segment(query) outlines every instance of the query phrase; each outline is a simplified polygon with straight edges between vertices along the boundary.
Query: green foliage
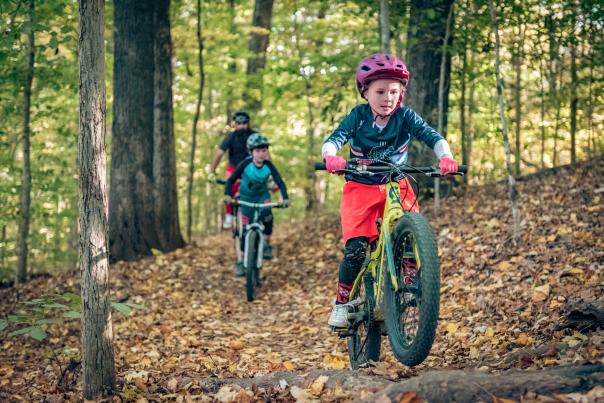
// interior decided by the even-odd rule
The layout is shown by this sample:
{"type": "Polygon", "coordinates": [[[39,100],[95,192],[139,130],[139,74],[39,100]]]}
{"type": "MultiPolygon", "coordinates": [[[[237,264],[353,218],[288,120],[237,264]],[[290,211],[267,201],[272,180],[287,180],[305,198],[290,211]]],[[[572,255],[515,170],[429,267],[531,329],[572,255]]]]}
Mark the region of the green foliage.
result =
{"type": "MultiPolygon", "coordinates": [[[[45,295],[29,301],[25,301],[20,304],[20,308],[13,314],[7,315],[6,318],[0,318],[0,332],[9,330],[9,328],[18,328],[8,333],[9,336],[28,335],[36,340],[41,341],[48,337],[43,325],[61,324],[69,320],[81,320],[81,298],[79,295],[69,292],[62,294],[55,294],[45,295]]],[[[145,309],[143,305],[129,302],[123,302],[111,301],[112,308],[125,316],[129,316],[133,309],[145,309]]]]}
{"type": "MultiPolygon", "coordinates": [[[[29,261],[31,273],[75,264],[77,248],[77,144],[78,116],[77,3],[54,0],[36,2],[36,20],[30,25],[23,1],[5,0],[0,6],[0,140],[0,282],[12,278],[16,264],[22,158],[23,86],[26,65],[25,48],[27,32],[34,30],[36,40],[31,122],[32,200],[29,261]]],[[[329,3],[317,0],[275,1],[265,69],[254,77],[253,87],[262,93],[263,109],[252,115],[252,126],[260,129],[272,139],[271,155],[292,193],[292,209],[274,212],[278,222],[304,214],[309,162],[318,158],[321,143],[355,104],[362,102],[355,89],[354,72],[360,58],[379,49],[379,5],[374,1],[358,0],[329,3]],[[309,136],[312,132],[314,145],[309,149],[309,136]],[[310,84],[307,98],[305,80],[310,84]]],[[[509,101],[514,80],[513,52],[521,24],[526,30],[522,99],[523,111],[522,134],[523,159],[532,163],[540,163],[541,127],[545,127],[545,166],[569,162],[569,42],[577,41],[582,57],[578,60],[579,130],[577,135],[579,158],[604,152],[604,143],[598,135],[604,125],[602,109],[604,98],[604,37],[598,34],[604,24],[604,8],[598,0],[580,1],[575,8],[556,0],[533,0],[522,3],[508,1],[498,2],[501,25],[504,91],[509,101]],[[557,66],[557,92],[553,94],[548,84],[550,64],[555,62],[557,66]],[[547,98],[545,117],[541,122],[540,110],[542,90],[547,98]],[[554,50],[548,36],[548,28],[559,46],[554,50]]],[[[202,2],[205,83],[195,159],[193,230],[197,233],[215,230],[222,208],[220,187],[207,185],[204,172],[224,134],[229,131],[229,114],[245,106],[244,94],[253,2],[238,0],[234,2],[202,2]]],[[[468,128],[472,137],[472,179],[477,182],[499,179],[504,173],[493,72],[493,41],[487,1],[460,0],[455,10],[455,27],[451,52],[452,60],[448,118],[448,137],[456,157],[461,153],[460,117],[461,81],[465,77],[468,93],[472,88],[474,99],[468,128]],[[461,55],[467,51],[467,70],[461,74],[461,55]]],[[[198,74],[195,1],[173,0],[170,6],[174,55],[174,116],[181,223],[184,223],[186,182],[190,156],[192,126],[198,90],[198,74]]],[[[113,2],[106,2],[107,152],[111,142],[113,59],[113,2]]],[[[420,29],[409,20],[409,4],[391,4],[390,22],[396,27],[392,48],[404,50],[408,30],[420,29]]],[[[317,188],[327,209],[336,207],[342,178],[318,174],[317,188]]],[[[512,102],[508,102],[508,118],[513,117],[512,102]]],[[[535,169],[525,164],[523,173],[535,169]]]]}

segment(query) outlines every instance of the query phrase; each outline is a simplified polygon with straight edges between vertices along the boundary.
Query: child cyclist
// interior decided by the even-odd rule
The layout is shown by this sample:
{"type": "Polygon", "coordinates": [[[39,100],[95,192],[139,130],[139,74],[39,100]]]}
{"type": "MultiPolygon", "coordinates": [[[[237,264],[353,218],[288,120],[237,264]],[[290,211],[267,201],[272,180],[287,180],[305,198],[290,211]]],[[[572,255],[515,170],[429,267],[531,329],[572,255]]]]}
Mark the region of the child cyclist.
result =
{"type": "MultiPolygon", "coordinates": [[[[424,121],[417,113],[402,104],[410,75],[404,63],[393,55],[378,53],[363,59],[357,68],[356,83],[359,93],[367,102],[355,107],[323,144],[322,154],[327,170],[332,173],[346,168],[346,159],[335,154],[345,143],[350,142],[350,157],[382,160],[398,165],[405,165],[407,158],[407,151],[412,138],[417,138],[433,149],[439,161],[440,170],[444,174],[457,171],[459,164],[453,159],[448,142],[424,121]]],[[[340,208],[342,233],[345,244],[344,257],[340,265],[336,301],[328,321],[332,328],[347,328],[348,301],[354,278],[364,263],[367,246],[379,237],[376,220],[381,217],[386,198],[384,183],[389,179],[383,175],[365,176],[346,173],[340,208]]],[[[401,190],[401,205],[405,210],[417,212],[419,210],[414,192],[407,179],[402,174],[398,179],[401,190]]]]}
{"type": "MultiPolygon", "coordinates": [[[[231,187],[235,181],[241,178],[241,183],[239,189],[239,196],[240,200],[252,203],[270,203],[269,183],[270,177],[277,185],[281,193],[284,206],[289,204],[286,186],[276,168],[269,159],[269,143],[266,137],[259,133],[254,133],[248,137],[246,144],[248,150],[251,155],[243,160],[228,179],[225,185],[224,197],[225,203],[230,204],[233,200],[231,194],[231,187]]],[[[268,260],[272,259],[272,247],[270,243],[270,236],[272,232],[273,220],[271,208],[262,208],[260,212],[260,220],[264,223],[265,244],[263,257],[268,260]]],[[[253,218],[253,209],[242,204],[238,209],[239,221],[242,225],[248,224],[253,218]]],[[[236,266],[235,274],[240,277],[245,274],[242,263],[238,262],[236,266]]]]}

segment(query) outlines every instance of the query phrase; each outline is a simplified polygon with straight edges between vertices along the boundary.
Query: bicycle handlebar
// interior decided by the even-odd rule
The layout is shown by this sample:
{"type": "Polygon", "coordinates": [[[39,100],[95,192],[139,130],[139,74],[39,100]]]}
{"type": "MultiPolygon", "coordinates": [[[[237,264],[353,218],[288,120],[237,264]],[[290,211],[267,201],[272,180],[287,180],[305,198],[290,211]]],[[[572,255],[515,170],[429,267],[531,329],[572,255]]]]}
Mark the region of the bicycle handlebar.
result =
{"type": "MultiPolygon", "coordinates": [[[[352,159],[346,161],[346,167],[344,170],[336,172],[348,172],[371,175],[377,173],[381,173],[396,172],[412,174],[413,173],[420,173],[432,177],[437,177],[446,176],[441,173],[439,168],[432,166],[423,167],[405,166],[396,166],[392,164],[384,163],[383,161],[364,159],[352,159]]],[[[468,172],[468,165],[459,165],[457,172],[446,174],[449,175],[457,175],[462,176],[468,172]]],[[[326,170],[325,163],[316,162],[314,166],[314,170],[326,170]]]]}
{"type": "Polygon", "coordinates": [[[243,205],[248,207],[257,208],[286,208],[287,206],[283,204],[283,202],[258,203],[252,203],[240,200],[241,199],[234,199],[232,203],[230,204],[237,205],[243,205]]]}

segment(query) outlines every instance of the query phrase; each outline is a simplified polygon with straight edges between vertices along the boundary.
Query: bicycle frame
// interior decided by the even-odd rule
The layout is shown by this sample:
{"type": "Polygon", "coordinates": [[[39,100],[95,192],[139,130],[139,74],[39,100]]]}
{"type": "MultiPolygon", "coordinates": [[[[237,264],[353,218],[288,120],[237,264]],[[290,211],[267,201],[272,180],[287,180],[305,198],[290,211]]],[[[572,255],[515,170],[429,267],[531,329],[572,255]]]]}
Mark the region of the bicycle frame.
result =
{"type": "MultiPolygon", "coordinates": [[[[377,245],[370,255],[369,262],[362,269],[357,276],[353,284],[350,294],[353,295],[365,275],[371,275],[374,280],[373,284],[374,288],[375,306],[378,311],[381,311],[380,307],[383,296],[383,281],[386,270],[391,279],[391,283],[398,292],[399,286],[397,276],[395,271],[394,256],[392,248],[391,234],[397,221],[404,215],[404,211],[401,205],[400,198],[400,188],[398,182],[394,181],[385,183],[387,196],[377,245]]],[[[380,312],[376,312],[377,316],[381,316],[380,312]]],[[[419,270],[419,259],[417,260],[419,270]]]]}
{"type": "Polygon", "coordinates": [[[257,268],[261,268],[263,260],[264,236],[264,225],[259,221],[260,209],[264,208],[281,207],[281,203],[251,203],[240,200],[238,200],[236,204],[250,207],[254,209],[254,215],[250,224],[242,225],[242,232],[245,228],[245,232],[243,258],[244,265],[246,265],[248,261],[249,241],[250,234],[253,232],[257,232],[259,236],[259,240],[257,262],[257,268]]]}

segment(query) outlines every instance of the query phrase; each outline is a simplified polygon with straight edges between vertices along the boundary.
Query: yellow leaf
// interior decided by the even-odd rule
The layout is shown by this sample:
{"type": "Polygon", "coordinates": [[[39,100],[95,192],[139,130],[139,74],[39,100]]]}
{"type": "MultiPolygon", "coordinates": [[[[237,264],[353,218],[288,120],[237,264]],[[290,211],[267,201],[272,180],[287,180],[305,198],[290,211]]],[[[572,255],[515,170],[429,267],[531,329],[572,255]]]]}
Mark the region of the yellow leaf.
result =
{"type": "Polygon", "coordinates": [[[237,339],[239,340],[235,340],[230,343],[231,348],[232,348],[235,350],[240,350],[244,348],[245,346],[243,342],[244,341],[237,339]]]}
{"type": "Polygon", "coordinates": [[[509,271],[510,268],[511,270],[512,265],[507,261],[501,261],[496,266],[498,270],[505,271],[509,271]]]}
{"type": "Polygon", "coordinates": [[[545,239],[549,242],[552,242],[556,240],[557,235],[553,234],[549,236],[545,239]]]}
{"type": "Polygon", "coordinates": [[[486,223],[487,228],[491,229],[499,227],[499,220],[495,218],[493,218],[486,223]]]}
{"type": "Polygon", "coordinates": [[[330,368],[335,369],[344,369],[347,365],[347,361],[344,357],[336,356],[331,354],[327,354],[323,359],[323,363],[330,368]]]}
{"type": "Polygon", "coordinates": [[[531,340],[529,336],[525,333],[521,333],[516,337],[518,338],[516,340],[518,344],[526,346],[527,345],[531,343],[531,340]]]}
{"type": "Polygon", "coordinates": [[[447,324],[446,329],[447,332],[452,334],[456,332],[458,328],[458,326],[456,323],[452,323],[452,322],[447,324]]]}
{"type": "Polygon", "coordinates": [[[533,291],[532,297],[532,301],[536,303],[545,301],[549,296],[550,292],[550,288],[549,284],[546,284],[535,288],[533,291]]]}
{"type": "Polygon", "coordinates": [[[489,338],[492,338],[494,335],[494,330],[490,327],[488,327],[485,332],[485,336],[489,338]]]}
{"type": "Polygon", "coordinates": [[[287,371],[291,371],[295,369],[295,365],[290,361],[285,361],[283,364],[283,365],[287,371]]]}
{"type": "Polygon", "coordinates": [[[312,383],[310,387],[310,391],[313,395],[317,395],[317,396],[321,393],[323,389],[325,384],[329,378],[328,376],[323,375],[321,376],[320,376],[312,383]]]}

